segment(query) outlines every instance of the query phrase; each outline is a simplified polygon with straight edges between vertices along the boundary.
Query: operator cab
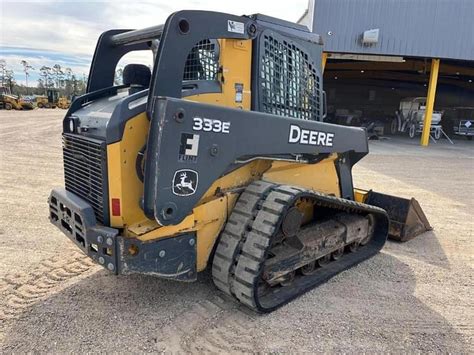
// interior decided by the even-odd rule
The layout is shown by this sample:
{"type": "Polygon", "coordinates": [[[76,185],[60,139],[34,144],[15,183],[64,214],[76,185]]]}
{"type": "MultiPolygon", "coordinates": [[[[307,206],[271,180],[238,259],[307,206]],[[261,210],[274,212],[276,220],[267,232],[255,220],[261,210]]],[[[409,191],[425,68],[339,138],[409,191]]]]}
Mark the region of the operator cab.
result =
{"type": "MultiPolygon", "coordinates": [[[[206,93],[220,93],[221,87],[219,77],[220,70],[219,63],[219,41],[206,39],[198,43],[192,48],[187,57],[183,72],[182,85],[182,97],[206,93]]],[[[143,90],[149,89],[152,74],[149,66],[142,64],[132,63],[125,66],[122,72],[122,81],[123,85],[127,86],[129,95],[134,94],[143,90]]]]}
{"type": "MultiPolygon", "coordinates": [[[[126,121],[143,112],[151,120],[152,107],[150,97],[184,98],[191,101],[306,120],[324,121],[326,107],[322,86],[321,58],[322,52],[322,40],[320,36],[311,32],[304,26],[261,15],[252,15],[244,18],[246,22],[254,22],[250,29],[235,27],[232,21],[226,20],[212,31],[199,28],[177,13],[169,18],[177,18],[177,26],[166,33],[166,24],[138,30],[111,30],[103,33],[99,39],[91,66],[86,93],[73,102],[64,121],[64,132],[81,134],[88,137],[104,140],[108,144],[120,141],[126,121]],[[117,69],[125,62],[132,63],[124,67],[121,80],[117,80],[117,69]],[[151,65],[138,64],[139,59],[143,59],[145,55],[149,55],[151,65]]],[[[205,12],[196,11],[196,19],[205,12]]]]}

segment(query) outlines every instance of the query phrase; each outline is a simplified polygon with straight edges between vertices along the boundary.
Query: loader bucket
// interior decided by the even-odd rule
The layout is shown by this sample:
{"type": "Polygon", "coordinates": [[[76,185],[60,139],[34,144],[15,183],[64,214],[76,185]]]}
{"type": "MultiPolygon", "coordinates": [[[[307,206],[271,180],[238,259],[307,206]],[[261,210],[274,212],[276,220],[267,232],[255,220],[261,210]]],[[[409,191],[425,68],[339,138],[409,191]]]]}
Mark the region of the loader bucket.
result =
{"type": "Polygon", "coordinates": [[[426,217],[417,200],[413,198],[407,199],[371,191],[370,190],[364,203],[382,208],[388,213],[390,219],[389,238],[402,242],[409,240],[423,233],[432,229],[426,217]]]}

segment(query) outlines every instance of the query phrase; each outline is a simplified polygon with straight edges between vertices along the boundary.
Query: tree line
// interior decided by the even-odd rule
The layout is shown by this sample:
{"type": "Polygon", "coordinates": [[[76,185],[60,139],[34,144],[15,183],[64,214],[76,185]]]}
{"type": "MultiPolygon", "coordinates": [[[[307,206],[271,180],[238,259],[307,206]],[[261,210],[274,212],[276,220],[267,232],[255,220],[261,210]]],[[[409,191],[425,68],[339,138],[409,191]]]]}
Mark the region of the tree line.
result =
{"type": "Polygon", "coordinates": [[[23,67],[23,71],[25,78],[25,85],[17,83],[15,79],[15,73],[8,65],[5,59],[0,59],[0,86],[9,88],[12,94],[21,96],[36,95],[45,95],[48,89],[55,89],[59,92],[60,96],[70,97],[74,95],[81,95],[85,93],[87,82],[87,78],[84,74],[80,75],[73,72],[71,68],[66,67],[56,64],[51,67],[47,66],[42,66],[39,68],[35,68],[29,64],[25,59],[20,62],[23,67]],[[36,86],[30,86],[28,81],[32,71],[39,71],[39,76],[36,86]]]}

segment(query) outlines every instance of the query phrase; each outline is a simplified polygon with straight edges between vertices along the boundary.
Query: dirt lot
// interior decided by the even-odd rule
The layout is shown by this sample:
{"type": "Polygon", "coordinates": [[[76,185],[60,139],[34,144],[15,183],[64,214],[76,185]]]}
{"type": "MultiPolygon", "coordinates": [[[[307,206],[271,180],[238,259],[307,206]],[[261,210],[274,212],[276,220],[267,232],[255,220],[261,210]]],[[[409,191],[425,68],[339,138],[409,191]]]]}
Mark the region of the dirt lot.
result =
{"type": "Polygon", "coordinates": [[[0,112],[0,326],[1,352],[82,352],[86,351],[133,352],[151,351],[210,352],[429,352],[473,353],[474,349],[474,287],[473,267],[474,241],[472,212],[474,208],[474,144],[459,139],[453,147],[443,141],[427,149],[417,146],[416,142],[401,138],[371,143],[371,153],[353,170],[357,186],[405,196],[417,196],[435,230],[405,244],[389,242],[379,255],[346,272],[270,315],[259,316],[225,299],[216,291],[208,274],[201,275],[198,282],[190,284],[177,283],[146,277],[117,277],[94,265],[78,252],[72,243],[48,222],[46,201],[51,187],[62,185],[61,141],[60,135],[62,110],[36,110],[29,112],[0,112]]]}

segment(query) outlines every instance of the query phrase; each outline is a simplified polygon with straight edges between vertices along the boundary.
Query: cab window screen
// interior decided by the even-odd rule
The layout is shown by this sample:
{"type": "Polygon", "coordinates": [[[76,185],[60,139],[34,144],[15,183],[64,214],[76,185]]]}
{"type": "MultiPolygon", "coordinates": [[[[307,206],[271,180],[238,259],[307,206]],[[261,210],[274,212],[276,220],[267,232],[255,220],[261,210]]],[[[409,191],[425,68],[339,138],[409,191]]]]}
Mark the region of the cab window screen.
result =
{"type": "Polygon", "coordinates": [[[261,111],[278,115],[309,120],[320,117],[322,108],[320,94],[320,77],[307,52],[297,44],[275,33],[267,33],[262,36],[261,43],[259,70],[260,80],[258,89],[260,100],[259,105],[261,111]]]}
{"type": "Polygon", "coordinates": [[[217,80],[217,76],[219,68],[219,60],[218,56],[219,52],[218,43],[216,40],[208,40],[208,39],[199,42],[193,47],[188,56],[185,65],[183,77],[183,81],[200,80],[217,80]]]}

